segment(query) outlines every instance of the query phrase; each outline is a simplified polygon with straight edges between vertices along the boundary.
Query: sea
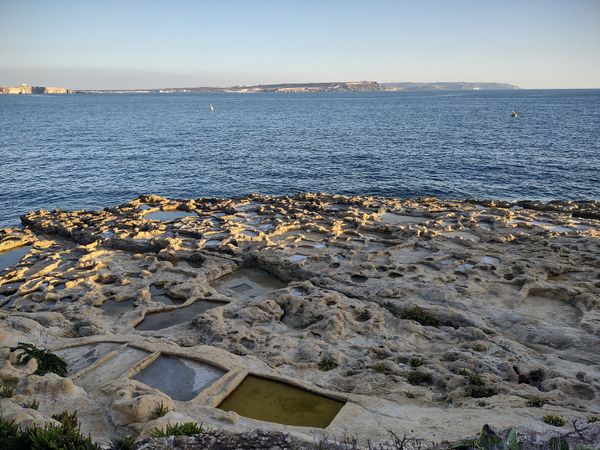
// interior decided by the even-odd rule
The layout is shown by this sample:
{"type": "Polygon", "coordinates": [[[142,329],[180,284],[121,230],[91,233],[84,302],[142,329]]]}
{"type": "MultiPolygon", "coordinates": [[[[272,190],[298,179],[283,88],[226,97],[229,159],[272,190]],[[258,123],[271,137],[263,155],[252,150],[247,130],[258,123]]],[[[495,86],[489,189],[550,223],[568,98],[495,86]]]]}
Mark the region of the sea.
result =
{"type": "Polygon", "coordinates": [[[257,192],[264,194],[294,194],[302,191],[406,197],[429,196],[453,199],[476,198],[484,199],[600,200],[600,90],[509,90],[501,91],[472,91],[213,94],[122,94],[0,95],[0,227],[18,225],[20,215],[34,209],[96,209],[121,203],[148,192],[174,198],[227,197],[257,192]]]}

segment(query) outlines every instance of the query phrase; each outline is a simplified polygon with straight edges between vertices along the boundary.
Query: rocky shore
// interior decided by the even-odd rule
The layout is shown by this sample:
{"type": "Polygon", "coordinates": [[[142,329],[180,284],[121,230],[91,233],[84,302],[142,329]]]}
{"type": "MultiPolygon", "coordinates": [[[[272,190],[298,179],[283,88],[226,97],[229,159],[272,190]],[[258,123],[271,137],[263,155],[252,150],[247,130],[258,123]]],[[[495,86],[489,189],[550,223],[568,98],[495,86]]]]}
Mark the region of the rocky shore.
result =
{"type": "Polygon", "coordinates": [[[77,412],[82,432],[108,447],[111,439],[134,436],[140,448],[250,448],[249,436],[261,436],[268,448],[312,448],[313,442],[351,437],[353,443],[338,448],[390,448],[390,436],[415,438],[407,448],[445,447],[478,433],[486,423],[501,434],[514,429],[523,448],[547,448],[550,438],[567,438],[573,447],[600,449],[600,205],[595,202],[527,202],[453,201],[305,194],[280,197],[255,195],[229,199],[172,200],[150,195],[99,211],[35,211],[22,216],[23,228],[0,229],[0,378],[4,393],[0,398],[0,415],[24,427],[58,422],[51,417],[63,411],[77,412]],[[40,373],[39,359],[19,360],[18,343],[30,343],[64,359],[67,373],[40,373]],[[157,430],[187,422],[201,423],[212,431],[195,438],[153,438],[157,430]]]}

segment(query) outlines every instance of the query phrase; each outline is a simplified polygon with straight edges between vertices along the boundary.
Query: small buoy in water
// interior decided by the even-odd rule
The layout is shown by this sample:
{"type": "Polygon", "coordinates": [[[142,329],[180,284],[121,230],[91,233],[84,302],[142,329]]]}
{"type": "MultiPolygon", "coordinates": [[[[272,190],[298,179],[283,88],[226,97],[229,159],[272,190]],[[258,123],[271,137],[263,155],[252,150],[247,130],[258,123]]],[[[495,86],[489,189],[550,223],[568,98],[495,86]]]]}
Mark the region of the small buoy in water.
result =
{"type": "Polygon", "coordinates": [[[209,109],[210,111],[214,111],[215,109],[215,107],[211,104],[209,104],[209,109]]]}

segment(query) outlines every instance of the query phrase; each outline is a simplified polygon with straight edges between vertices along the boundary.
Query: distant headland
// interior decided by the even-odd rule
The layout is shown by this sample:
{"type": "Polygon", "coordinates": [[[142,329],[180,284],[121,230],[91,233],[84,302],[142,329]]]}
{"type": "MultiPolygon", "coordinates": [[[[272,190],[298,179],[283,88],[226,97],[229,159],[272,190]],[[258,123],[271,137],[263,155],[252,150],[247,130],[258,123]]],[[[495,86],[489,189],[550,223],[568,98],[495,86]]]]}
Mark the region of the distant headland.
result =
{"type": "Polygon", "coordinates": [[[19,86],[7,86],[9,87],[0,86],[0,94],[14,94],[18,95],[25,94],[66,94],[73,93],[73,90],[61,87],[37,86],[31,86],[27,84],[22,84],[19,86]]]}
{"type": "Polygon", "coordinates": [[[224,87],[185,87],[123,90],[113,89],[106,90],[86,89],[75,90],[56,87],[35,87],[25,84],[15,87],[0,87],[0,94],[65,94],[72,93],[83,94],[106,93],[250,93],[273,92],[344,92],[385,91],[442,91],[451,90],[455,91],[474,90],[509,90],[520,89],[516,86],[504,83],[484,82],[436,82],[432,83],[418,82],[399,82],[383,83],[372,81],[351,81],[347,82],[286,83],[274,84],[245,85],[224,87]]]}

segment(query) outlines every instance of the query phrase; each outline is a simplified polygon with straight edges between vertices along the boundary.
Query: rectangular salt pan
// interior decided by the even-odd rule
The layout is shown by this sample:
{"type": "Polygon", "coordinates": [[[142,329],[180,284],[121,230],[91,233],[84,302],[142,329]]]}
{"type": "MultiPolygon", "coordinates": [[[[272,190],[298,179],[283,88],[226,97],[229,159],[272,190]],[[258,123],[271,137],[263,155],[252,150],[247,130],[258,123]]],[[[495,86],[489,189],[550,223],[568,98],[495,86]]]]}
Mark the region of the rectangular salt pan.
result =
{"type": "Polygon", "coordinates": [[[188,401],[196,397],[200,391],[209,386],[222,376],[225,372],[213,366],[188,359],[161,355],[153,362],[134,377],[134,379],[159,390],[168,395],[173,399],[179,401],[188,401]]]}
{"type": "Polygon", "coordinates": [[[67,370],[69,375],[73,375],[97,361],[99,359],[111,352],[119,348],[121,344],[113,343],[100,343],[98,344],[86,345],[68,348],[54,352],[63,359],[67,364],[67,370]]]}
{"type": "Polygon", "coordinates": [[[142,331],[156,331],[183,323],[191,322],[194,317],[212,308],[226,304],[221,302],[203,301],[199,300],[189,306],[171,310],[152,313],[148,313],[140,324],[136,326],[136,329],[142,331]]]}
{"type": "Polygon", "coordinates": [[[340,401],[307,391],[289,384],[255,376],[249,375],[244,380],[218,407],[225,411],[234,411],[240,415],[248,418],[288,425],[321,428],[326,428],[345,404],[340,401]]]}
{"type": "Polygon", "coordinates": [[[81,377],[74,381],[87,390],[92,390],[115,380],[124,374],[135,364],[149,355],[149,352],[133,348],[127,348],[115,356],[81,377]]]}

